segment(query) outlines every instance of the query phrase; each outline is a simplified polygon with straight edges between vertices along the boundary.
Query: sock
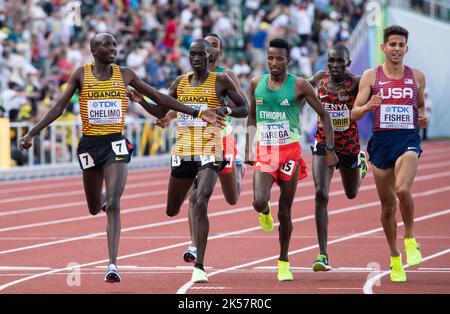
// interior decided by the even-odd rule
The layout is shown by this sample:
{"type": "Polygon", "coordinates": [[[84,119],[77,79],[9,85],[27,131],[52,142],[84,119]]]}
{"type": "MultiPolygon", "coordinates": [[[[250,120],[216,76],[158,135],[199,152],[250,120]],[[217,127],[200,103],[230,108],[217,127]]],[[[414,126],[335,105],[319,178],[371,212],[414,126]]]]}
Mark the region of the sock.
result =
{"type": "Polygon", "coordinates": [[[204,271],[204,267],[202,263],[195,263],[194,267],[195,267],[204,271]]]}

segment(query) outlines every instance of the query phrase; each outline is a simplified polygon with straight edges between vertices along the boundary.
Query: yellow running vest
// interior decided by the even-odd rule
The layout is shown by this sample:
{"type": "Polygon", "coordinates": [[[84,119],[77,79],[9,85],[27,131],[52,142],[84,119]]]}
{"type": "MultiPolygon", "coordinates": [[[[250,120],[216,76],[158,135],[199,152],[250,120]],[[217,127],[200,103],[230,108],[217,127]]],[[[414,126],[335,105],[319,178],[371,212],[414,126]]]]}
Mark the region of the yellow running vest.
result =
{"type": "Polygon", "coordinates": [[[128,104],[128,99],[125,94],[126,87],[123,80],[119,66],[112,64],[112,77],[108,80],[104,81],[100,81],[96,79],[92,72],[92,68],[93,64],[84,64],[84,81],[79,99],[80,107],[80,114],[82,121],[82,131],[83,135],[106,135],[116,133],[121,133],[124,128],[124,119],[128,104]]]}
{"type": "MultiPolygon", "coordinates": [[[[201,119],[190,116],[182,113],[178,113],[177,126],[177,139],[171,154],[181,156],[204,155],[211,155],[223,157],[222,138],[222,129],[208,124],[201,119]]],[[[215,90],[216,80],[216,72],[210,72],[208,77],[202,85],[196,86],[190,86],[189,77],[194,73],[189,71],[181,80],[177,88],[177,93],[178,101],[188,106],[198,110],[215,109],[221,107],[220,102],[215,90]]]]}

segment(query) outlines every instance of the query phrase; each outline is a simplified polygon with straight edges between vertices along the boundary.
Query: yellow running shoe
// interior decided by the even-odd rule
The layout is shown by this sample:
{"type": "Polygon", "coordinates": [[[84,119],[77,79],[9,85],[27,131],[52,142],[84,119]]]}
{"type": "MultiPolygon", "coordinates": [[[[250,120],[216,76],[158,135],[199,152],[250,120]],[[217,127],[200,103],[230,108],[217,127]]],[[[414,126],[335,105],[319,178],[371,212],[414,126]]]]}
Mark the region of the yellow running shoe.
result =
{"type": "Polygon", "coordinates": [[[208,280],[206,271],[196,267],[194,267],[193,270],[191,281],[193,283],[208,283],[208,280]]]}
{"type": "Polygon", "coordinates": [[[260,213],[259,216],[259,222],[262,229],[263,230],[267,232],[273,232],[274,222],[272,215],[271,214],[271,209],[270,202],[268,202],[269,213],[267,214],[260,213]]]}
{"type": "Polygon", "coordinates": [[[290,269],[290,265],[289,262],[279,260],[278,263],[278,273],[277,277],[278,281],[292,281],[293,279],[293,275],[290,269]]]}
{"type": "Polygon", "coordinates": [[[328,256],[324,254],[321,254],[319,253],[316,260],[312,266],[312,268],[314,272],[323,271],[328,271],[332,270],[332,268],[329,262],[328,256]]]}
{"type": "Polygon", "coordinates": [[[407,264],[412,266],[420,264],[422,260],[421,252],[420,251],[420,247],[419,243],[416,242],[415,238],[405,238],[404,241],[406,257],[407,257],[407,264]]]}
{"type": "Polygon", "coordinates": [[[390,266],[391,270],[390,274],[390,278],[392,282],[406,282],[407,278],[406,279],[406,274],[403,268],[402,261],[402,256],[400,255],[395,257],[391,257],[391,261],[390,266]]]}
{"type": "Polygon", "coordinates": [[[359,156],[358,154],[359,158],[361,167],[361,179],[362,179],[367,175],[368,171],[368,166],[365,152],[364,151],[360,151],[359,156]]]}

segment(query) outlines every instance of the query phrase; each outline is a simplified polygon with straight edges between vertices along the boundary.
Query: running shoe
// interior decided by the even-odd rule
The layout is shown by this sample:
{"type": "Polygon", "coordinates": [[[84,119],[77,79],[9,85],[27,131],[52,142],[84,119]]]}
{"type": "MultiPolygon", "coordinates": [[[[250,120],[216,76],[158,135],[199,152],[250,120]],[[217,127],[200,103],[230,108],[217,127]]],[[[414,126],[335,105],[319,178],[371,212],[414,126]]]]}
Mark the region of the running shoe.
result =
{"type": "Polygon", "coordinates": [[[362,179],[367,175],[368,171],[368,166],[365,152],[364,151],[360,151],[359,156],[361,167],[361,177],[362,179]]]}
{"type": "Polygon", "coordinates": [[[313,263],[312,268],[314,272],[325,271],[333,270],[329,262],[328,256],[324,254],[318,254],[316,261],[313,263]]]}
{"type": "Polygon", "coordinates": [[[206,271],[196,267],[193,267],[193,271],[191,281],[193,283],[208,283],[208,280],[206,271]]]}
{"type": "Polygon", "coordinates": [[[420,250],[420,244],[416,242],[415,238],[405,238],[404,241],[407,264],[412,266],[420,264],[422,262],[422,258],[420,250]]]}
{"type": "Polygon", "coordinates": [[[402,261],[402,256],[400,255],[395,257],[391,257],[390,264],[391,271],[390,274],[390,278],[392,282],[406,282],[407,278],[406,279],[406,274],[403,268],[402,261]]]}
{"type": "Polygon", "coordinates": [[[197,254],[197,248],[195,247],[188,247],[188,248],[183,254],[183,260],[188,263],[194,263],[196,262],[197,254]]]}
{"type": "Polygon", "coordinates": [[[107,269],[107,272],[104,281],[110,283],[117,283],[121,281],[121,278],[118,272],[117,268],[114,264],[110,264],[107,269]]]}
{"type": "Polygon", "coordinates": [[[273,218],[271,214],[271,209],[270,202],[268,202],[269,213],[268,214],[260,213],[259,216],[259,222],[262,229],[263,230],[267,232],[272,232],[274,226],[274,222],[273,218]]]}
{"type": "Polygon", "coordinates": [[[290,269],[290,265],[289,262],[283,261],[278,260],[278,272],[277,277],[278,281],[292,281],[293,279],[293,275],[290,269]]]}

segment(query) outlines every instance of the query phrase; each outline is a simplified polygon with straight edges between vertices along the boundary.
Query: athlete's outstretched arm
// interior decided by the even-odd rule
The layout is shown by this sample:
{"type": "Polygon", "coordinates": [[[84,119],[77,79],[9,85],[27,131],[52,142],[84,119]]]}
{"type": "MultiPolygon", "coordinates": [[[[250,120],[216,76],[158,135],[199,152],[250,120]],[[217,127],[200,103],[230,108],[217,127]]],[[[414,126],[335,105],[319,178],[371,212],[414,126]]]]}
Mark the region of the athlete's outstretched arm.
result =
{"type": "MultiPolygon", "coordinates": [[[[160,118],[156,121],[156,125],[160,126],[160,127],[164,128],[169,125],[171,121],[177,117],[177,115],[176,111],[169,111],[169,112],[165,114],[166,115],[160,118]]],[[[172,97],[172,98],[177,99],[177,89],[180,82],[183,76],[181,75],[176,78],[169,88],[168,94],[172,97]]]]}
{"type": "Polygon", "coordinates": [[[29,132],[22,137],[18,144],[20,149],[27,149],[31,147],[33,137],[63,114],[64,110],[75,92],[80,86],[80,82],[81,76],[83,72],[83,67],[78,67],[72,74],[69,80],[66,88],[56,102],[48,111],[45,115],[29,132]]]}
{"type": "Polygon", "coordinates": [[[366,113],[377,107],[381,105],[381,94],[374,95],[371,97],[369,103],[368,101],[371,94],[373,83],[375,80],[375,73],[374,69],[367,69],[363,74],[359,83],[359,89],[358,94],[356,98],[355,103],[351,112],[351,120],[356,121],[362,119],[366,113]]]}
{"type": "Polygon", "coordinates": [[[153,105],[147,102],[142,95],[133,88],[130,86],[128,86],[126,92],[127,97],[132,101],[138,103],[150,114],[157,118],[161,118],[164,117],[169,109],[165,108],[165,107],[153,105]]]}
{"type": "MultiPolygon", "coordinates": [[[[301,78],[297,78],[295,84],[296,89],[296,93],[299,103],[300,103],[303,96],[309,104],[316,112],[319,116],[323,124],[326,137],[326,143],[334,146],[334,131],[330,116],[320,101],[317,97],[313,88],[307,81],[301,78]]],[[[334,167],[337,163],[337,157],[334,151],[327,150],[327,165],[330,167],[334,167]]]]}
{"type": "Polygon", "coordinates": [[[418,87],[418,94],[417,92],[418,100],[418,119],[419,127],[422,128],[426,128],[428,125],[428,119],[427,114],[425,108],[425,95],[424,90],[425,92],[426,82],[425,77],[423,73],[419,70],[415,69],[413,71],[418,87]]]}
{"type": "Polygon", "coordinates": [[[217,79],[220,84],[222,84],[224,91],[235,105],[237,107],[230,108],[231,110],[230,116],[238,118],[243,118],[248,116],[248,104],[246,98],[241,95],[238,90],[232,79],[226,74],[218,74],[217,79]]]}
{"type": "MultiPolygon", "coordinates": [[[[175,99],[158,91],[140,79],[134,71],[127,67],[123,67],[122,72],[126,83],[134,88],[139,92],[143,94],[151,99],[158,105],[165,107],[194,116],[198,115],[196,110],[190,107],[184,105],[175,99]]],[[[222,127],[225,123],[225,119],[216,114],[215,110],[206,110],[201,112],[201,118],[205,121],[210,123],[214,125],[222,127]]]]}
{"type": "Polygon", "coordinates": [[[245,150],[245,162],[253,166],[254,160],[254,151],[253,147],[256,130],[256,104],[254,94],[255,90],[261,76],[257,76],[252,79],[251,83],[251,87],[250,110],[247,121],[247,136],[245,150]]]}

